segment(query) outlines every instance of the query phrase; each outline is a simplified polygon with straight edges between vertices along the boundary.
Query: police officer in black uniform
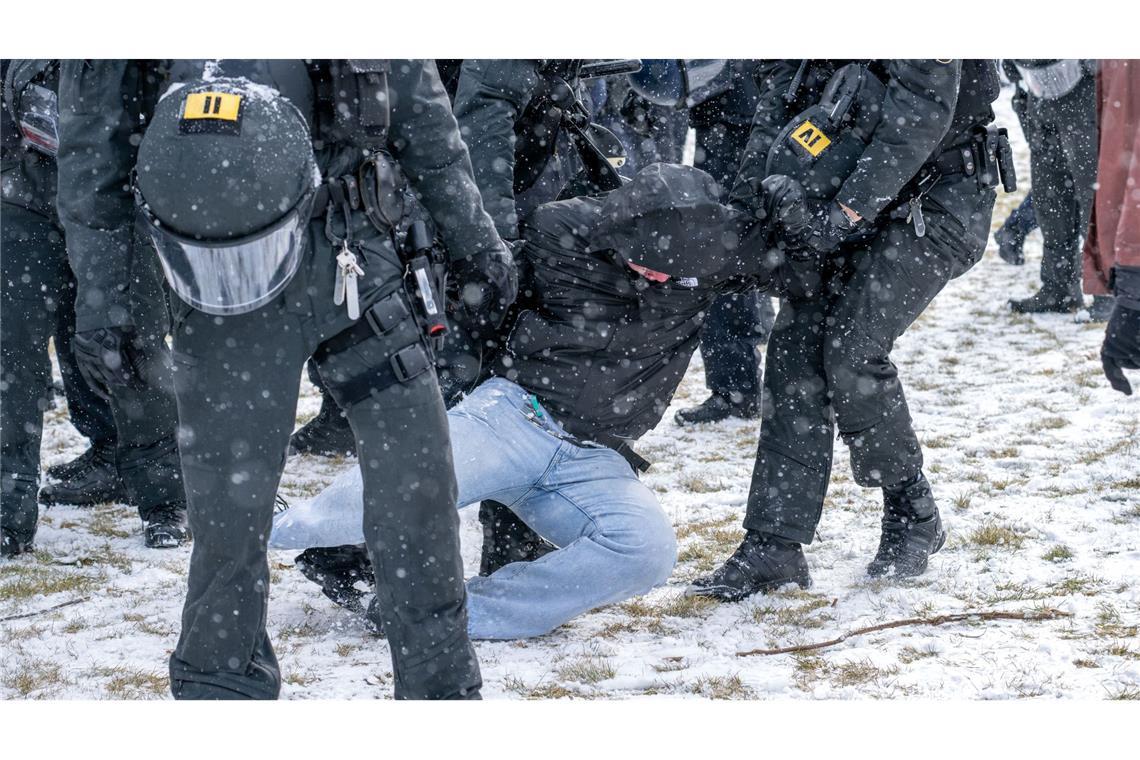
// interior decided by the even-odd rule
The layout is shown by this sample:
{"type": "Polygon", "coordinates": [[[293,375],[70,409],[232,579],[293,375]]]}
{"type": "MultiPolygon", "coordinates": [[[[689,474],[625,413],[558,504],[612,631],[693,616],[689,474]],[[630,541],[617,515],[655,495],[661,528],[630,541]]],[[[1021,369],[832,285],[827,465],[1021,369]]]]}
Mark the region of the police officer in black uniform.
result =
{"type": "MultiPolygon", "coordinates": [[[[144,219],[176,295],[174,341],[181,449],[195,539],[181,637],[170,661],[172,692],[179,698],[275,698],[281,677],[265,626],[269,578],[266,547],[275,496],[293,423],[302,364],[311,354],[353,428],[365,483],[365,532],[376,573],[379,611],[392,653],[397,698],[473,698],[480,692],[479,668],[468,637],[453,474],[443,403],[433,369],[428,332],[435,332],[442,298],[424,261],[401,254],[409,182],[436,223],[451,255],[450,270],[460,292],[459,314],[475,324],[514,299],[514,265],[480,203],[467,156],[433,63],[421,60],[213,61],[192,81],[160,100],[126,98],[155,64],[141,61],[104,61],[64,66],[61,94],[63,156],[60,177],[71,177],[75,193],[89,193],[92,180],[116,190],[128,183],[132,167],[144,219]],[[85,114],[115,115],[120,132],[91,131],[85,114]],[[416,288],[404,286],[405,273],[418,273],[416,288]],[[134,155],[143,115],[149,125],[134,155]]],[[[114,193],[122,219],[135,213],[129,192],[114,193]]]]}
{"type": "Polygon", "coordinates": [[[884,490],[881,545],[867,571],[872,575],[917,575],[926,569],[928,556],[942,547],[945,535],[929,485],[922,471],[922,455],[890,351],[893,344],[949,280],[962,274],[981,258],[988,238],[998,172],[993,159],[1001,148],[1002,164],[1012,171],[1007,140],[983,127],[993,120],[991,104],[1000,89],[993,60],[880,60],[868,62],[814,61],[765,61],[758,70],[763,93],[733,196],[779,167],[811,167],[802,181],[819,203],[810,223],[785,235],[788,254],[806,262],[794,288],[783,299],[767,352],[761,435],[745,521],[746,539],[722,567],[692,585],[690,593],[732,601],[791,582],[807,587],[811,581],[801,544],[812,542],[829,480],[835,426],[849,447],[855,482],[884,490]],[[846,155],[853,161],[836,194],[829,160],[846,155]]]}
{"type": "Polygon", "coordinates": [[[56,211],[56,154],[59,148],[57,99],[58,61],[41,59],[4,61],[3,168],[3,324],[3,499],[0,517],[5,555],[30,550],[36,529],[42,422],[51,392],[47,339],[54,333],[73,423],[94,442],[91,450],[64,473],[67,483],[47,485],[39,496],[42,501],[87,504],[119,499],[134,502],[143,520],[145,545],[154,548],[178,546],[184,539],[185,502],[174,436],[176,419],[164,343],[166,305],[160,279],[148,279],[145,266],[129,267],[108,287],[134,291],[121,299],[117,318],[137,325],[130,348],[130,380],[122,392],[113,392],[72,355],[73,345],[82,357],[91,355],[91,310],[80,308],[79,335],[73,339],[76,328],[76,282],[68,263],[64,228],[56,211]]]}
{"type": "Polygon", "coordinates": [[[1025,106],[1026,120],[1032,124],[1026,135],[1029,139],[1035,213],[1045,243],[1041,266],[1041,289],[1030,297],[1010,301],[1011,310],[1022,313],[1073,312],[1084,306],[1080,283],[1080,242],[1088,227],[1097,169],[1097,145],[1095,73],[1091,63],[1077,59],[1016,59],[1011,61],[1028,92],[1025,106]]]}

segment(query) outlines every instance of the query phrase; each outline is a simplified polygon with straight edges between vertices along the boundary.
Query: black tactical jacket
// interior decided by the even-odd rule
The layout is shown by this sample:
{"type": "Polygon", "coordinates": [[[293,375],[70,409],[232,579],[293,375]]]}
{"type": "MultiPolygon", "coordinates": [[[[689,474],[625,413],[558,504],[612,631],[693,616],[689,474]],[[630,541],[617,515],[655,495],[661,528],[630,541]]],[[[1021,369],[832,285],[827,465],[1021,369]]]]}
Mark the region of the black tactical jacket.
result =
{"type": "Polygon", "coordinates": [[[656,285],[636,274],[611,250],[597,250],[590,240],[602,201],[594,198],[578,198],[541,205],[522,225],[526,243],[521,252],[520,314],[508,338],[507,349],[492,371],[533,392],[569,433],[587,441],[606,434],[633,441],[654,427],[664,414],[698,344],[700,330],[709,306],[719,294],[769,284],[771,274],[735,258],[725,271],[686,286],[671,282],[656,285]]]}
{"type": "MultiPolygon", "coordinates": [[[[949,60],[921,59],[881,59],[865,62],[876,76],[887,85],[881,121],[852,175],[843,181],[836,199],[871,221],[897,198],[903,188],[927,162],[950,147],[966,141],[970,128],[993,121],[991,105],[1000,91],[995,61],[989,59],[949,60]]],[[[736,199],[752,192],[744,178],[765,176],[764,168],[772,141],[793,117],[819,101],[824,87],[835,71],[854,60],[769,60],[758,63],[754,75],[761,92],[752,131],[731,196],[736,199]]]]}
{"type": "MultiPolygon", "coordinates": [[[[159,97],[169,84],[170,61],[113,60],[63,61],[60,80],[59,212],[68,236],[68,255],[80,285],[76,308],[78,330],[130,324],[131,257],[153,255],[150,250],[134,251],[135,206],[129,182],[140,137],[159,97]]],[[[440,129],[440,123],[456,124],[434,63],[423,60],[393,60],[387,68],[389,109],[384,145],[370,146],[368,123],[362,124],[361,140],[344,133],[346,113],[322,114],[318,101],[313,142],[322,171],[332,175],[355,169],[369,147],[385,148],[393,154],[434,221],[453,259],[476,255],[503,245],[483,207],[471,174],[470,158],[456,128],[440,129]],[[330,135],[321,134],[328,124],[338,129],[330,135]]],[[[369,62],[314,62],[309,67],[315,82],[319,83],[331,68],[366,69],[369,62]]]]}
{"type": "Polygon", "coordinates": [[[454,112],[464,140],[469,148],[475,177],[486,209],[503,239],[519,238],[516,194],[524,191],[543,170],[554,154],[558,138],[557,127],[543,122],[544,113],[549,110],[543,102],[552,94],[557,94],[560,80],[574,90],[578,87],[577,61],[526,59],[472,59],[462,61],[454,104],[454,112]]]}

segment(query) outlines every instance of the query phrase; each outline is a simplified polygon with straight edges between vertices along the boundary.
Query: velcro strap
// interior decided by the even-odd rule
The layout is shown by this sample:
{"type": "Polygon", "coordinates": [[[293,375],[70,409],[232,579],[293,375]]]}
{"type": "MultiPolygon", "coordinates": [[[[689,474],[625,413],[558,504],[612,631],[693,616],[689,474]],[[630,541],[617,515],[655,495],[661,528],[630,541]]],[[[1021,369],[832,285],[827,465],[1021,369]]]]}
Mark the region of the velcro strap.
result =
{"type": "Polygon", "coordinates": [[[382,335],[388,333],[409,317],[411,314],[406,302],[397,291],[378,301],[365,312],[365,320],[376,333],[382,335]]]}
{"type": "Polygon", "coordinates": [[[400,382],[407,382],[425,371],[432,366],[432,362],[421,344],[417,343],[399,350],[391,356],[390,361],[392,368],[400,382]]]}

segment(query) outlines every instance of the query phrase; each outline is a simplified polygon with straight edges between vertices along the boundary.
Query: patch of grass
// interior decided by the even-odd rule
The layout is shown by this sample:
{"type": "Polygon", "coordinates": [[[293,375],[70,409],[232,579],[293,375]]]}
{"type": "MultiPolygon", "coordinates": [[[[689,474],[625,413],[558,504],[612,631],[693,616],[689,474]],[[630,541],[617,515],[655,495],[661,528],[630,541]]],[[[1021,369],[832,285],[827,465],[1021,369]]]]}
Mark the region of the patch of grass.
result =
{"type": "Polygon", "coordinates": [[[719,700],[740,699],[750,699],[755,697],[755,692],[743,682],[738,673],[730,676],[703,676],[696,679],[689,688],[690,693],[699,695],[709,699],[719,700]]]}
{"type": "Polygon", "coordinates": [[[685,523],[676,527],[676,535],[678,540],[683,540],[694,535],[703,535],[720,528],[724,528],[734,523],[738,523],[740,519],[737,515],[729,515],[724,517],[705,521],[685,523]]]}
{"type": "Polygon", "coordinates": [[[1094,595],[1098,586],[1104,586],[1104,581],[1098,577],[1077,574],[1065,578],[1048,586],[1053,595],[1094,595]]]}
{"type": "Polygon", "coordinates": [[[1053,563],[1066,561],[1072,559],[1073,555],[1071,550],[1066,546],[1062,544],[1058,544],[1053,546],[1042,555],[1042,559],[1053,563]]]}
{"type": "Polygon", "coordinates": [[[6,567],[0,567],[0,601],[10,602],[27,600],[39,595],[48,595],[69,592],[81,594],[100,586],[105,578],[101,575],[91,575],[83,573],[36,565],[13,564],[6,567]]]}
{"type": "Polygon", "coordinates": [[[939,656],[940,652],[935,648],[933,644],[928,644],[926,648],[920,649],[909,646],[903,647],[898,654],[898,659],[905,664],[910,664],[920,660],[939,656]]]}
{"type": "Polygon", "coordinates": [[[962,491],[951,499],[951,504],[958,510],[965,510],[969,508],[973,497],[977,492],[967,490],[969,491],[962,491]]]}
{"type": "Polygon", "coordinates": [[[652,665],[653,669],[657,672],[674,672],[688,668],[689,664],[685,658],[677,656],[664,657],[660,663],[652,665]]]}
{"type": "Polygon", "coordinates": [[[998,449],[994,449],[989,451],[990,456],[996,459],[1009,459],[1016,458],[1020,453],[1018,448],[1009,446],[998,449]]]}
{"type": "Polygon", "coordinates": [[[610,662],[604,658],[593,656],[584,656],[574,660],[560,668],[557,672],[558,677],[563,680],[589,684],[594,684],[616,677],[616,670],[610,662]]]}
{"type": "Polygon", "coordinates": [[[14,671],[7,672],[0,681],[5,686],[13,690],[21,696],[26,697],[31,696],[36,693],[46,691],[42,696],[50,696],[51,692],[69,684],[63,675],[60,665],[44,660],[28,660],[20,663],[14,671]]]}
{"type": "Polygon", "coordinates": [[[672,617],[691,618],[699,617],[708,611],[718,606],[718,601],[707,597],[679,595],[661,603],[654,608],[659,616],[672,617]]]}
{"type": "Polygon", "coordinates": [[[1073,665],[1078,668],[1087,669],[1092,669],[1102,667],[1095,660],[1087,658],[1078,658],[1073,661],[1073,665]]]}
{"type": "Polygon", "coordinates": [[[1140,635],[1140,626],[1125,623],[1119,612],[1111,603],[1101,602],[1098,606],[1098,610],[1094,625],[1097,635],[1106,638],[1118,638],[1123,639],[1134,638],[1140,635]]]}
{"type": "Polygon", "coordinates": [[[159,672],[123,667],[98,667],[92,672],[96,677],[109,679],[104,687],[108,695],[115,699],[144,699],[165,697],[169,690],[169,680],[167,675],[159,672]]]}
{"type": "Polygon", "coordinates": [[[88,523],[87,529],[90,534],[106,538],[116,538],[123,539],[131,537],[132,533],[119,527],[119,516],[116,509],[98,509],[88,523]]]}
{"type": "Polygon", "coordinates": [[[898,674],[898,668],[894,666],[887,668],[881,668],[873,664],[870,660],[865,660],[845,662],[833,669],[831,680],[838,686],[859,686],[878,682],[884,678],[898,674]]]}
{"type": "Polygon", "coordinates": [[[1129,685],[1114,687],[1107,689],[1107,699],[1112,700],[1140,700],[1140,687],[1129,685]]]}
{"type": "Polygon", "coordinates": [[[1058,416],[1046,416],[1032,420],[1025,426],[1028,432],[1036,433],[1046,430],[1053,430],[1062,428],[1068,426],[1069,422],[1065,418],[1058,416]]]}
{"type": "Polygon", "coordinates": [[[710,493],[724,490],[730,486],[722,479],[714,480],[709,480],[700,475],[693,474],[681,477],[677,482],[682,490],[692,493],[710,493]]]}
{"type": "Polygon", "coordinates": [[[340,657],[345,658],[349,656],[360,649],[360,645],[344,642],[346,643],[338,643],[334,648],[335,653],[340,657]]]}
{"type": "Polygon", "coordinates": [[[579,693],[557,684],[543,684],[529,685],[518,678],[511,676],[504,679],[503,684],[505,689],[529,700],[572,698],[577,697],[590,699],[589,695],[579,693]]]}
{"type": "Polygon", "coordinates": [[[1025,536],[1008,525],[1003,525],[995,521],[991,521],[973,530],[968,537],[970,542],[979,546],[1018,549],[1024,544],[1025,536]]]}
{"type": "Polygon", "coordinates": [[[319,676],[310,672],[298,672],[294,671],[286,675],[283,680],[287,683],[297,686],[304,687],[320,681],[319,676]]]}
{"type": "Polygon", "coordinates": [[[829,614],[813,615],[816,611],[833,607],[836,600],[821,596],[810,595],[803,603],[786,606],[767,605],[755,607],[751,610],[750,616],[753,621],[759,624],[766,623],[773,623],[779,626],[801,628],[818,628],[834,618],[829,614]]]}

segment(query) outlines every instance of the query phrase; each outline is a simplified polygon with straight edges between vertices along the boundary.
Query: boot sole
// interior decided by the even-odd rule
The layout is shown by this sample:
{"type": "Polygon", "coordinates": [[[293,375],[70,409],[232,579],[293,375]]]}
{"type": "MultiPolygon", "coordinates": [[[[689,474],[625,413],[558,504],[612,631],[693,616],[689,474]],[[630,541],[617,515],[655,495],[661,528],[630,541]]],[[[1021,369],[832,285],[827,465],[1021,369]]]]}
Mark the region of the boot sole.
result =
{"type": "Polygon", "coordinates": [[[806,578],[788,578],[764,582],[759,584],[752,590],[742,594],[739,589],[732,589],[732,593],[726,594],[718,593],[719,589],[727,589],[727,587],[719,586],[688,586],[682,594],[687,597],[703,597],[712,598],[722,602],[733,603],[741,601],[757,594],[769,594],[789,584],[794,584],[805,590],[813,586],[810,576],[806,578]]]}

